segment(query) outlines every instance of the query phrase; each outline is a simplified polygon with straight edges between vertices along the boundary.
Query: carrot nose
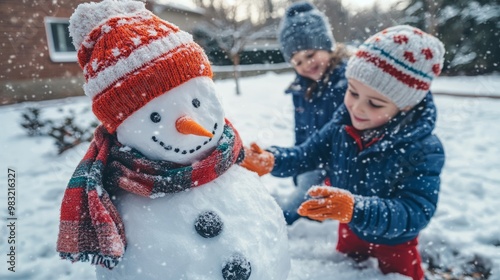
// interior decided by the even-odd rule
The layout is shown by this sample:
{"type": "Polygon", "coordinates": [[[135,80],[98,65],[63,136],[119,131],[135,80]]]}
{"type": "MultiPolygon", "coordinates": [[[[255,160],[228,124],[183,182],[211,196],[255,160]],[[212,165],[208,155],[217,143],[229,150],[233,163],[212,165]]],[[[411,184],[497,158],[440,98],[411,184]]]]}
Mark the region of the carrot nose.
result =
{"type": "Polygon", "coordinates": [[[176,130],[183,134],[191,134],[200,136],[213,137],[213,134],[207,130],[194,120],[191,118],[187,116],[182,116],[176,120],[176,130]]]}

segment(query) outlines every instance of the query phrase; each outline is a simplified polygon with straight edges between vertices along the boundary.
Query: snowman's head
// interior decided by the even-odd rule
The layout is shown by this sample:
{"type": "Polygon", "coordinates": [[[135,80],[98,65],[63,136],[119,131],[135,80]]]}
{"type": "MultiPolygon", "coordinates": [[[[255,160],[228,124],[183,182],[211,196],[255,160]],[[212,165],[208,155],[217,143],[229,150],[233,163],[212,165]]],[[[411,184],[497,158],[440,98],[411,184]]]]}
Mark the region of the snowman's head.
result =
{"type": "MultiPolygon", "coordinates": [[[[127,120],[126,128],[119,131],[121,140],[148,155],[163,158],[152,146],[141,147],[147,142],[137,142],[131,139],[141,136],[150,138],[155,136],[158,141],[155,145],[161,148],[161,141],[165,145],[166,137],[175,132],[167,121],[173,116],[204,110],[210,111],[205,117],[201,114],[191,117],[199,124],[211,133],[216,121],[222,130],[222,111],[215,116],[215,104],[207,105],[205,101],[211,99],[220,107],[215,97],[208,97],[214,95],[212,83],[208,81],[213,76],[210,63],[202,48],[194,42],[190,34],[181,30],[176,26],[159,18],[145,8],[145,2],[128,0],[104,0],[97,3],[81,3],[70,18],[69,31],[78,52],[78,61],[83,70],[86,81],[84,87],[85,94],[92,98],[92,108],[95,115],[102,123],[108,132],[112,134],[127,120]],[[195,108],[191,102],[200,102],[199,108],[195,108]],[[143,133],[137,133],[139,124],[140,128],[143,133]]],[[[179,150],[186,149],[204,137],[198,135],[193,137],[198,139],[179,138],[179,150]]]]}
{"type": "Polygon", "coordinates": [[[214,89],[213,81],[207,77],[199,77],[190,80],[183,84],[157,97],[132,114],[118,126],[117,131],[118,141],[137,150],[150,159],[157,160],[165,160],[182,164],[190,164],[203,158],[209,153],[214,150],[222,134],[224,123],[224,111],[214,89]]]}

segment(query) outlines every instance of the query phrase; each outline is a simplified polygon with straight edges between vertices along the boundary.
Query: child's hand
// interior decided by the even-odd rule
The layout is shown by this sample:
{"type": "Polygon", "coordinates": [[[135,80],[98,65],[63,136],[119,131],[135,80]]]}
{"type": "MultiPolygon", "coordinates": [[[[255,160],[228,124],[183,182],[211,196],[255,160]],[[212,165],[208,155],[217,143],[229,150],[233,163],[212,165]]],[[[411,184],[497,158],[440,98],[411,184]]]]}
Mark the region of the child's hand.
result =
{"type": "Polygon", "coordinates": [[[327,219],[332,219],[340,221],[342,223],[349,223],[352,218],[354,203],[353,195],[349,192],[338,188],[321,186],[309,188],[308,195],[313,198],[302,203],[297,212],[302,216],[306,216],[314,220],[323,221],[327,219]]]}
{"type": "Polygon", "coordinates": [[[271,172],[274,166],[274,157],[272,153],[266,151],[261,149],[256,143],[251,143],[251,148],[244,147],[245,155],[244,159],[240,165],[245,168],[251,171],[256,172],[260,177],[271,172]]]}

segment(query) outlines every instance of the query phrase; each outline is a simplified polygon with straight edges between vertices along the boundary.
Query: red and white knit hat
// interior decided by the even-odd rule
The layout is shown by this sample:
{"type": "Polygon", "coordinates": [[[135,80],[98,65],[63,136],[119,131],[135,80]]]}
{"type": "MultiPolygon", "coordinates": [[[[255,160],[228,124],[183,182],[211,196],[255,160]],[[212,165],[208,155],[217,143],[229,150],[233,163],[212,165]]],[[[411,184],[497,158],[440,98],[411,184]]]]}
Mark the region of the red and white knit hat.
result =
{"type": "Polygon", "coordinates": [[[69,30],[75,47],[78,51],[78,61],[83,70],[85,78],[84,90],[86,95],[92,98],[92,108],[94,113],[110,133],[114,133],[119,125],[129,116],[154,98],[159,96],[193,78],[203,76],[212,77],[212,70],[208,59],[201,47],[194,42],[190,34],[180,30],[177,26],[161,19],[146,9],[143,2],[128,0],[105,0],[98,3],[88,3],[80,4],[71,17],[69,30]]]}
{"type": "Polygon", "coordinates": [[[433,78],[439,75],[443,65],[445,49],[442,43],[435,37],[428,34],[417,28],[406,25],[401,25],[386,29],[368,38],[359,48],[353,57],[349,60],[345,77],[357,80],[369,86],[390,99],[401,109],[418,104],[425,96],[429,90],[433,78]]]}

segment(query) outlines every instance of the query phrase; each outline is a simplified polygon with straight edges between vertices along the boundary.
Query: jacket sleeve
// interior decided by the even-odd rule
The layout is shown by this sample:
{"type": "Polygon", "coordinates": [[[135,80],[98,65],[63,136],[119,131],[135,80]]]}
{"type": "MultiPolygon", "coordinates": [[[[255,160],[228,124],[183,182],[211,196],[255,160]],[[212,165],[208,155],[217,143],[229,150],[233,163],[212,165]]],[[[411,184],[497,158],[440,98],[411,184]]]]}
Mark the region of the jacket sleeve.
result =
{"type": "Polygon", "coordinates": [[[359,231],[389,239],[398,237],[413,236],[427,226],[436,209],[440,184],[440,173],[444,163],[444,153],[441,143],[434,135],[420,144],[412,144],[412,148],[405,151],[401,149],[397,151],[393,158],[388,164],[384,183],[390,184],[394,191],[390,198],[355,196],[355,204],[353,216],[350,226],[354,227],[359,231]]]}
{"type": "Polygon", "coordinates": [[[307,123],[307,119],[306,112],[303,112],[304,109],[302,105],[300,105],[300,101],[297,100],[303,98],[300,96],[294,96],[293,98],[295,111],[294,113],[295,127],[294,125],[295,139],[295,144],[293,145],[299,145],[303,143],[308,138],[307,131],[308,124],[307,123]]]}
{"type": "Polygon", "coordinates": [[[311,112],[305,112],[305,101],[304,97],[307,86],[305,79],[297,75],[296,79],[289,88],[286,92],[291,94],[294,107],[294,123],[295,141],[294,145],[299,145],[304,142],[308,137],[307,133],[308,131],[308,119],[311,112]]]}
{"type": "Polygon", "coordinates": [[[298,175],[318,168],[328,164],[328,162],[331,158],[331,141],[333,133],[336,133],[340,128],[332,122],[330,122],[323,127],[320,131],[313,133],[303,144],[289,148],[273,146],[267,150],[273,153],[275,160],[274,167],[271,173],[273,176],[282,177],[286,177],[298,175]]]}

